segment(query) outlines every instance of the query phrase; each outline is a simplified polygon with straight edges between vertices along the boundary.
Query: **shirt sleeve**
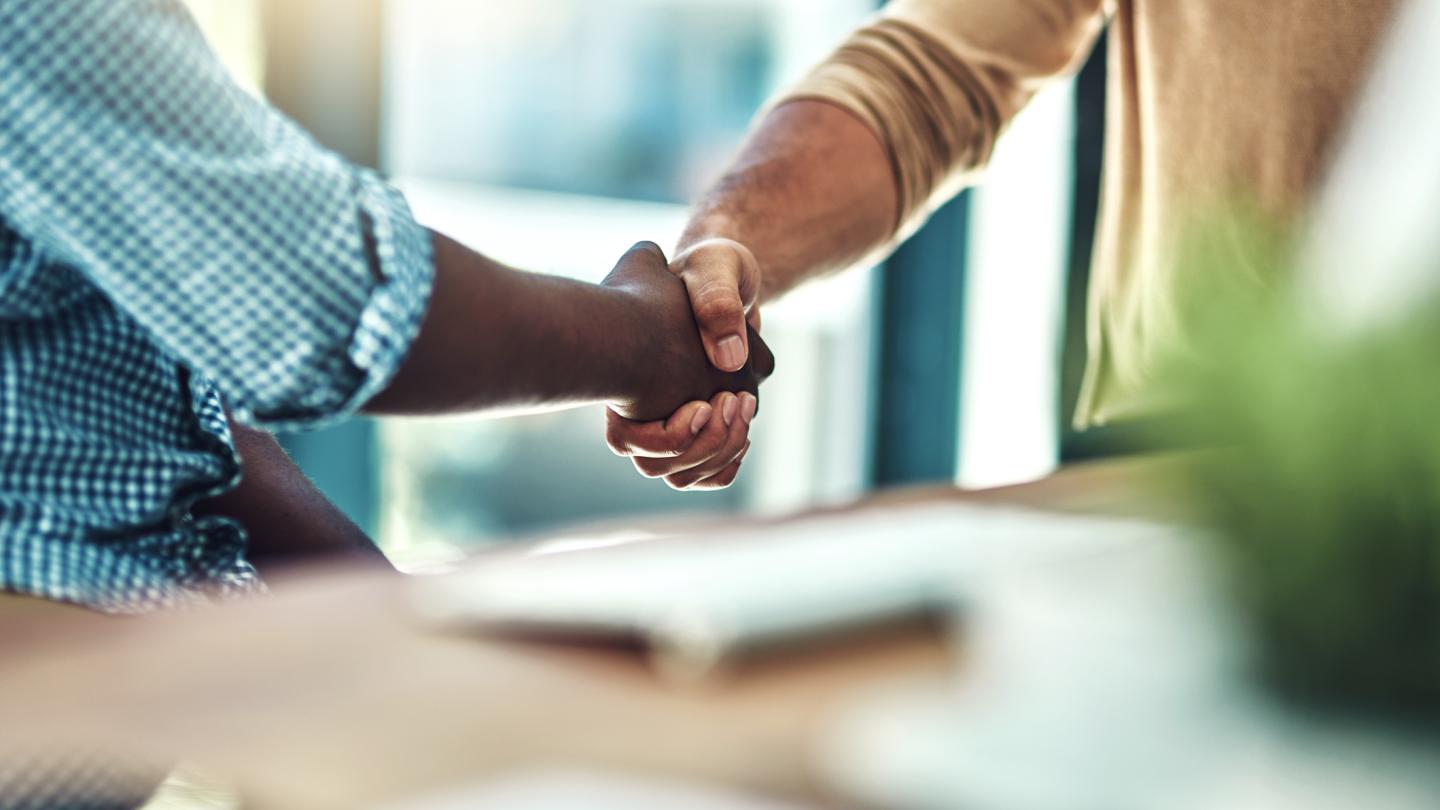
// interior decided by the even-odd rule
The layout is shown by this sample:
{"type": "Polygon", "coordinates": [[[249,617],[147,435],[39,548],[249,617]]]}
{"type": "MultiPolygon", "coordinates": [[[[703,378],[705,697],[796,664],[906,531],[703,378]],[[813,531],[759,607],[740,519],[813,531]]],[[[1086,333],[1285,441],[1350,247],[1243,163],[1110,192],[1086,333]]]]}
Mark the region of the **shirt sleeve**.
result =
{"type": "Polygon", "coordinates": [[[0,3],[0,218],[49,257],[78,269],[180,361],[217,380],[237,418],[282,427],[309,425],[346,415],[380,392],[398,366],[419,328],[434,279],[430,234],[415,222],[400,192],[323,148],[285,117],[239,88],[217,60],[180,0],[16,0],[0,3]]]}
{"type": "Polygon", "coordinates": [[[820,99],[849,110],[875,133],[889,153],[900,202],[896,239],[909,235],[935,207],[968,182],[987,161],[1003,128],[1045,82],[1078,68],[1104,23],[1104,0],[894,0],[802,80],[773,101],[771,107],[796,99],[820,99]]]}

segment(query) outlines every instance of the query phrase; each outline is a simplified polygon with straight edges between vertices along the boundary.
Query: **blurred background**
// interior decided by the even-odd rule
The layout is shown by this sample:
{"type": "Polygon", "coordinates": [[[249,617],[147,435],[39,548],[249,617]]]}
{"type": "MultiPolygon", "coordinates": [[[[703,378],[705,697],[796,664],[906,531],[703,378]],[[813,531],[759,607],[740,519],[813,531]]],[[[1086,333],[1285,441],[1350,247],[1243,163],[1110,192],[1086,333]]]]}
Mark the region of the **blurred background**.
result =
{"type": "MultiPolygon", "coordinates": [[[[810,286],[765,310],[765,334],[779,360],[779,373],[765,388],[747,467],[735,487],[720,493],[676,493],[640,476],[605,448],[599,408],[503,419],[369,422],[285,438],[287,447],[319,485],[400,560],[423,561],[465,547],[581,522],[623,526],[636,515],[783,511],[854,497],[879,486],[952,480],[972,487],[1038,478],[1063,459],[1092,452],[1066,429],[1083,359],[1083,290],[1099,173],[1104,44],[1077,79],[1036,99],[1002,143],[983,191],[968,192],[945,209],[880,272],[859,269],[810,286]]],[[[475,3],[468,0],[188,0],[215,47],[243,80],[351,160],[377,167],[402,186],[421,220],[512,266],[598,281],[630,243],[646,238],[672,248],[693,197],[715,178],[764,101],[820,59],[877,6],[875,0],[559,0],[530,4],[475,3]]]]}

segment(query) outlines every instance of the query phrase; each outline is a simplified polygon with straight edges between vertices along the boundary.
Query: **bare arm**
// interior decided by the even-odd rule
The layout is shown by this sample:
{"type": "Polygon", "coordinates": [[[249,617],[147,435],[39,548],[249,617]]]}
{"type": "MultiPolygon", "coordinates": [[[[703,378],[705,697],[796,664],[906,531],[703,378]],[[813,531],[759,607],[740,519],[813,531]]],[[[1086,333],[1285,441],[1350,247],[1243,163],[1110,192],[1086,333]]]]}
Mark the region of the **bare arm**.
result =
{"type": "MultiPolygon", "coordinates": [[[[758,367],[726,375],[706,362],[681,282],[667,272],[663,254],[653,245],[636,245],[601,286],[510,270],[438,234],[435,240],[436,285],[421,331],[392,383],[366,407],[372,413],[423,414],[466,412],[490,408],[600,401],[647,418],[662,417],[689,400],[705,400],[721,389],[753,391],[771,367],[767,349],[757,355],[758,367]]],[[[233,491],[197,505],[196,513],[234,517],[248,531],[248,557],[264,575],[301,562],[344,562],[389,569],[389,565],[374,543],[319,492],[268,433],[234,424],[233,432],[244,470],[243,482],[233,491]]],[[[697,432],[717,409],[723,418],[727,399],[714,408],[696,403],[681,409],[687,430],[697,432]]]]}
{"type": "Polygon", "coordinates": [[[719,182],[701,199],[680,241],[676,258],[700,242],[715,238],[730,239],[747,247],[764,271],[759,296],[763,300],[778,296],[814,276],[855,266],[886,244],[898,220],[898,197],[889,158],[877,135],[850,112],[827,102],[803,99],[783,104],[766,117],[719,182]]]}
{"type": "Polygon", "coordinates": [[[706,362],[683,285],[667,272],[664,253],[647,242],[633,247],[599,286],[507,268],[439,234],[435,234],[435,285],[421,330],[392,382],[365,407],[373,414],[402,415],[462,413],[489,409],[607,402],[620,412],[638,419],[662,419],[684,403],[707,399],[721,391],[754,391],[773,363],[767,351],[757,353],[755,362],[734,373],[719,372],[706,362]]]}
{"type": "Polygon", "coordinates": [[[221,515],[235,519],[247,532],[247,558],[268,579],[277,571],[302,563],[344,563],[383,570],[394,570],[372,540],[340,511],[304,475],[270,434],[232,423],[232,432],[244,471],[242,481],[235,490],[196,505],[196,515],[221,515]]]}

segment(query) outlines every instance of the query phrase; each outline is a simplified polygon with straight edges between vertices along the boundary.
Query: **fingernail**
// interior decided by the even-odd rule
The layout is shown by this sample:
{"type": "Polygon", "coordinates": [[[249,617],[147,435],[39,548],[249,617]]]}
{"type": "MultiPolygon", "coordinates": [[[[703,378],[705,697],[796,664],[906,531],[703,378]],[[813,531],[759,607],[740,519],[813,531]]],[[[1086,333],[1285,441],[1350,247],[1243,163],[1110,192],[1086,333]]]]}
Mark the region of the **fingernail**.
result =
{"type": "Polygon", "coordinates": [[[746,424],[750,424],[754,418],[758,408],[758,401],[756,397],[747,393],[741,395],[740,400],[741,401],[740,410],[741,417],[746,424]]]}
{"type": "Polygon", "coordinates": [[[733,371],[740,369],[744,363],[744,347],[739,335],[730,335],[720,340],[717,344],[717,357],[719,366],[722,370],[733,371]]]}
{"type": "Polygon", "coordinates": [[[736,397],[727,395],[722,402],[722,418],[727,426],[732,425],[738,409],[738,400],[736,397]]]}
{"type": "Polygon", "coordinates": [[[707,404],[697,408],[690,425],[692,435],[698,434],[709,421],[712,415],[712,408],[707,404]]]}

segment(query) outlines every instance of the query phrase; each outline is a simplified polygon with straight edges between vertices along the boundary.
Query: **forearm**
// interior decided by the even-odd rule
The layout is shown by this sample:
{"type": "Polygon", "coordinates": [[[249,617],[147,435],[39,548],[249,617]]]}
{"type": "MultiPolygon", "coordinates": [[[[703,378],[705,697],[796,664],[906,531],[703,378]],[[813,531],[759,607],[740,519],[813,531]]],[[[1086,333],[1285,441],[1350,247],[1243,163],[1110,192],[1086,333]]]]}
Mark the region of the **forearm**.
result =
{"type": "Polygon", "coordinates": [[[500,408],[562,405],[627,399],[642,385],[641,373],[648,350],[645,319],[625,295],[615,290],[556,277],[521,272],[503,266],[443,236],[434,234],[436,279],[430,306],[420,332],[392,383],[365,408],[368,412],[386,415],[418,415],[472,412],[500,408]]]}
{"type": "Polygon", "coordinates": [[[844,109],[822,101],[798,100],[779,106],[766,117],[717,185],[703,197],[680,241],[677,254],[699,241],[720,236],[748,246],[763,269],[761,301],[780,295],[812,277],[854,266],[876,255],[890,241],[899,217],[895,178],[885,150],[877,136],[865,124],[844,109]]]}
{"type": "Polygon", "coordinates": [[[198,503],[194,511],[200,515],[222,515],[234,519],[245,528],[247,536],[247,559],[267,577],[282,569],[303,563],[347,564],[387,569],[391,566],[370,538],[338,509],[314,485],[293,462],[270,434],[232,423],[232,433],[243,467],[243,480],[237,488],[217,498],[198,503]]]}

